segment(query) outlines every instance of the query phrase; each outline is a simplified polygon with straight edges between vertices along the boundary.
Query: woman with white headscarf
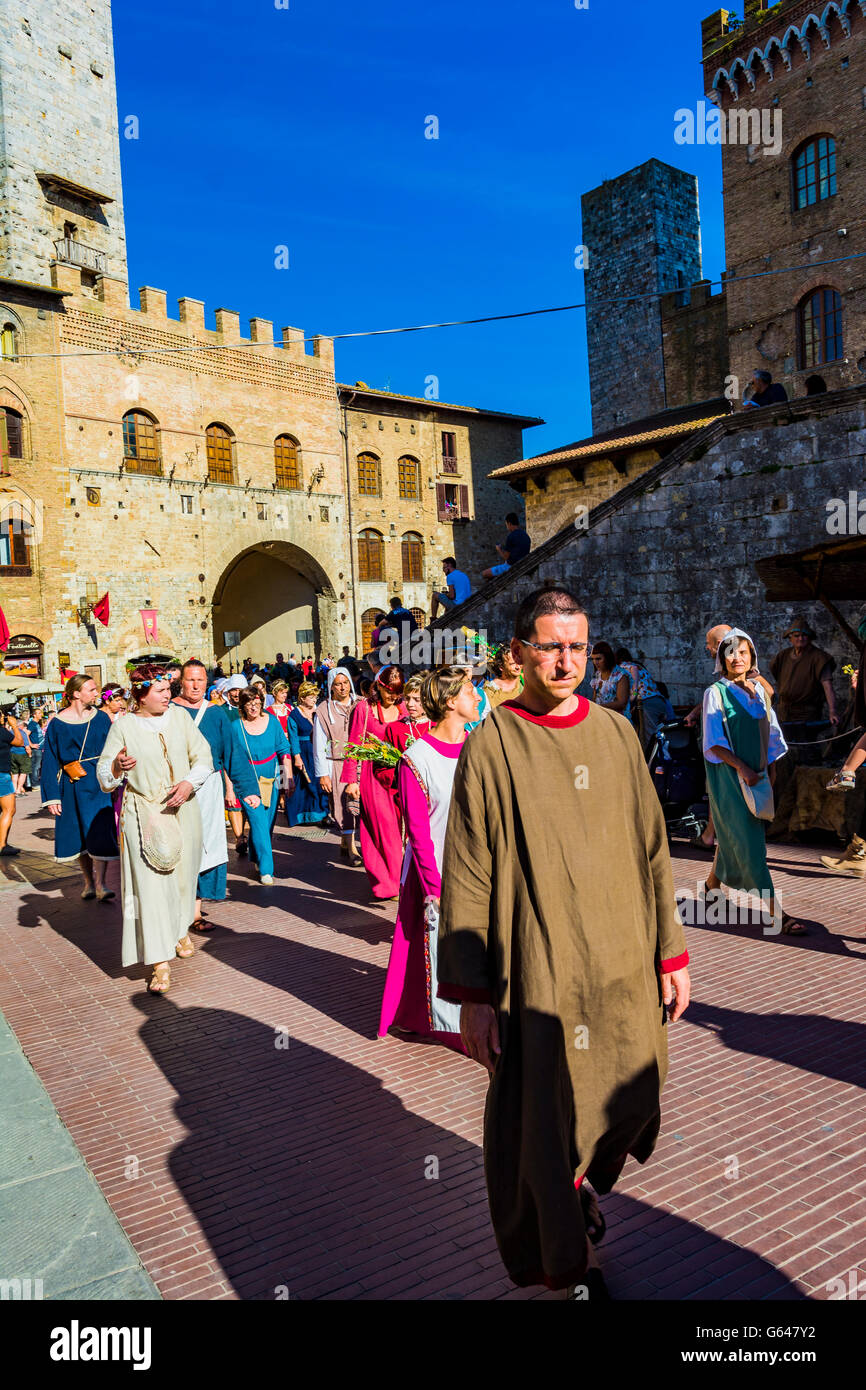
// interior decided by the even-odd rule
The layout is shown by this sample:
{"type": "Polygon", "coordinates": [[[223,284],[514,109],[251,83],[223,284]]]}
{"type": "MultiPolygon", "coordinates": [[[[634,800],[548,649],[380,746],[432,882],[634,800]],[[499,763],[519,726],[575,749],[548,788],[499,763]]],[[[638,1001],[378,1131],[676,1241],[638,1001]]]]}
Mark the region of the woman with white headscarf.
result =
{"type": "Polygon", "coordinates": [[[342,781],[343,753],[348,737],[350,715],[358,699],[349,673],[344,667],[332,667],[327,674],[327,699],[316,706],[313,722],[314,771],[323,792],[329,797],[331,812],[341,837],[340,854],[355,868],[363,863],[354,844],[356,818],[347,805],[347,786],[342,781]]]}
{"type": "MultiPolygon", "coordinates": [[[[767,862],[765,824],[773,815],[773,794],[768,768],[787,752],[787,746],[767,695],[751,673],[757,668],[757,655],[751,638],[743,630],[734,627],[720,642],[716,658],[717,681],[705,692],[703,703],[703,746],[709,798],[717,844],[714,862],[705,884],[708,893],[716,893],[721,886],[762,897],[776,923],[777,906],[767,862]]],[[[780,912],[780,929],[783,934],[804,935],[807,929],[787,914],[780,912]]]]}

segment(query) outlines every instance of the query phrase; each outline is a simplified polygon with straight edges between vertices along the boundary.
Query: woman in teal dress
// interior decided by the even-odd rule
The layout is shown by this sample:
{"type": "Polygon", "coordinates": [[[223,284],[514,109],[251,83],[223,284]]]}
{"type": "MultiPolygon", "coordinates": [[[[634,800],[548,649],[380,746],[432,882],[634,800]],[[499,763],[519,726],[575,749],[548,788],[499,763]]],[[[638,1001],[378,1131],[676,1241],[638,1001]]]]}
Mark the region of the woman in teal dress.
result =
{"type": "Polygon", "coordinates": [[[287,732],[295,753],[294,764],[297,770],[294,791],[286,799],[286,813],[289,826],[301,824],[322,824],[328,817],[328,801],[320,786],[315,770],[313,747],[313,722],[318,694],[318,687],[311,682],[303,682],[299,689],[297,706],[290,710],[287,719],[287,732]]]}
{"type": "Polygon", "coordinates": [[[250,859],[258,866],[261,884],[268,886],[273,884],[274,861],[271,841],[279,797],[280,785],[284,785],[290,795],[293,785],[290,744],[277,719],[265,715],[262,708],[262,697],[258,690],[250,688],[239,691],[239,704],[240,717],[232,723],[228,770],[231,782],[240,800],[250,827],[250,859]]]}
{"type": "MultiPolygon", "coordinates": [[[[760,685],[748,676],[757,666],[756,650],[749,636],[735,627],[721,641],[715,663],[720,679],[705,692],[703,703],[703,747],[710,805],[715,827],[717,846],[713,867],[706,881],[707,893],[716,893],[722,886],[764,898],[775,923],[777,919],[777,903],[767,862],[765,823],[746,806],[741,781],[760,792],[766,785],[767,768],[788,751],[774,711],[760,685]]],[[[781,911],[781,933],[802,936],[807,930],[786,913],[781,911]]]]}

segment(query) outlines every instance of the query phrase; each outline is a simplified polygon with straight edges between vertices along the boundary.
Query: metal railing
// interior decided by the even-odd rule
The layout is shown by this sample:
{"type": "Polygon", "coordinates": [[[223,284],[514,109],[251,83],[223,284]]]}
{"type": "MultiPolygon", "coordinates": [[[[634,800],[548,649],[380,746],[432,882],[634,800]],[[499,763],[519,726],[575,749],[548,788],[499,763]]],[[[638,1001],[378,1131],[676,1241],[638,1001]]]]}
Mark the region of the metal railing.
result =
{"type": "Polygon", "coordinates": [[[458,470],[458,462],[455,456],[442,454],[442,471],[445,473],[456,474],[458,470]]]}
{"type": "Polygon", "coordinates": [[[67,237],[59,239],[55,243],[56,258],[61,262],[98,273],[105,273],[106,253],[79,242],[71,238],[67,237]]]}

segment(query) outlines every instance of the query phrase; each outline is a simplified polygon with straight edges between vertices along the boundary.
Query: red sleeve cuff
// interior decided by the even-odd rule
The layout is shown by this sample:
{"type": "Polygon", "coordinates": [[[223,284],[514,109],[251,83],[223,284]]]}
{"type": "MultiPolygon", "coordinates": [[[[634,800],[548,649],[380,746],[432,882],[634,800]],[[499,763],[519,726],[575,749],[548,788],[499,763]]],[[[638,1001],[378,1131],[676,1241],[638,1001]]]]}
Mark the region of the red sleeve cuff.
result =
{"type": "Polygon", "coordinates": [[[662,960],[659,967],[661,973],[670,973],[688,965],[689,961],[689,955],[687,950],[679,956],[662,960]]]}
{"type": "Polygon", "coordinates": [[[492,993],[486,989],[465,987],[453,984],[439,983],[437,990],[438,997],[447,1002],[461,1003],[465,1002],[493,1004],[492,993]]]}

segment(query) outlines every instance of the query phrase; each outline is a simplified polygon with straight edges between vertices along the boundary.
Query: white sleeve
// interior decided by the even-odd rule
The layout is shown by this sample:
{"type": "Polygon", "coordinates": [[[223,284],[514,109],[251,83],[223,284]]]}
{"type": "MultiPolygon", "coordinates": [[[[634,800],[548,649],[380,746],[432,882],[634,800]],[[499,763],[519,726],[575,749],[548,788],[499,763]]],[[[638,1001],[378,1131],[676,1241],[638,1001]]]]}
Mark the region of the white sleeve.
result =
{"type": "Polygon", "coordinates": [[[123,737],[119,729],[119,721],[113,721],[101,753],[96,764],[96,774],[99,785],[104,792],[111,792],[121,785],[124,777],[115,778],[112,773],[111,768],[113,761],[123,746],[123,737]]]}
{"type": "Polygon", "coordinates": [[[315,775],[320,778],[333,775],[327,751],[328,740],[324,729],[316,714],[313,721],[313,746],[315,775]]]}
{"type": "Polygon", "coordinates": [[[703,755],[708,762],[719,763],[723,761],[708,750],[720,745],[733,753],[725,730],[721,700],[716,684],[712,684],[705,692],[702,705],[703,755]]]}
{"type": "Polygon", "coordinates": [[[788,746],[780,727],[776,713],[764,691],[765,702],[768,706],[769,725],[768,764],[773,763],[785,755],[788,750],[788,746]]]}

